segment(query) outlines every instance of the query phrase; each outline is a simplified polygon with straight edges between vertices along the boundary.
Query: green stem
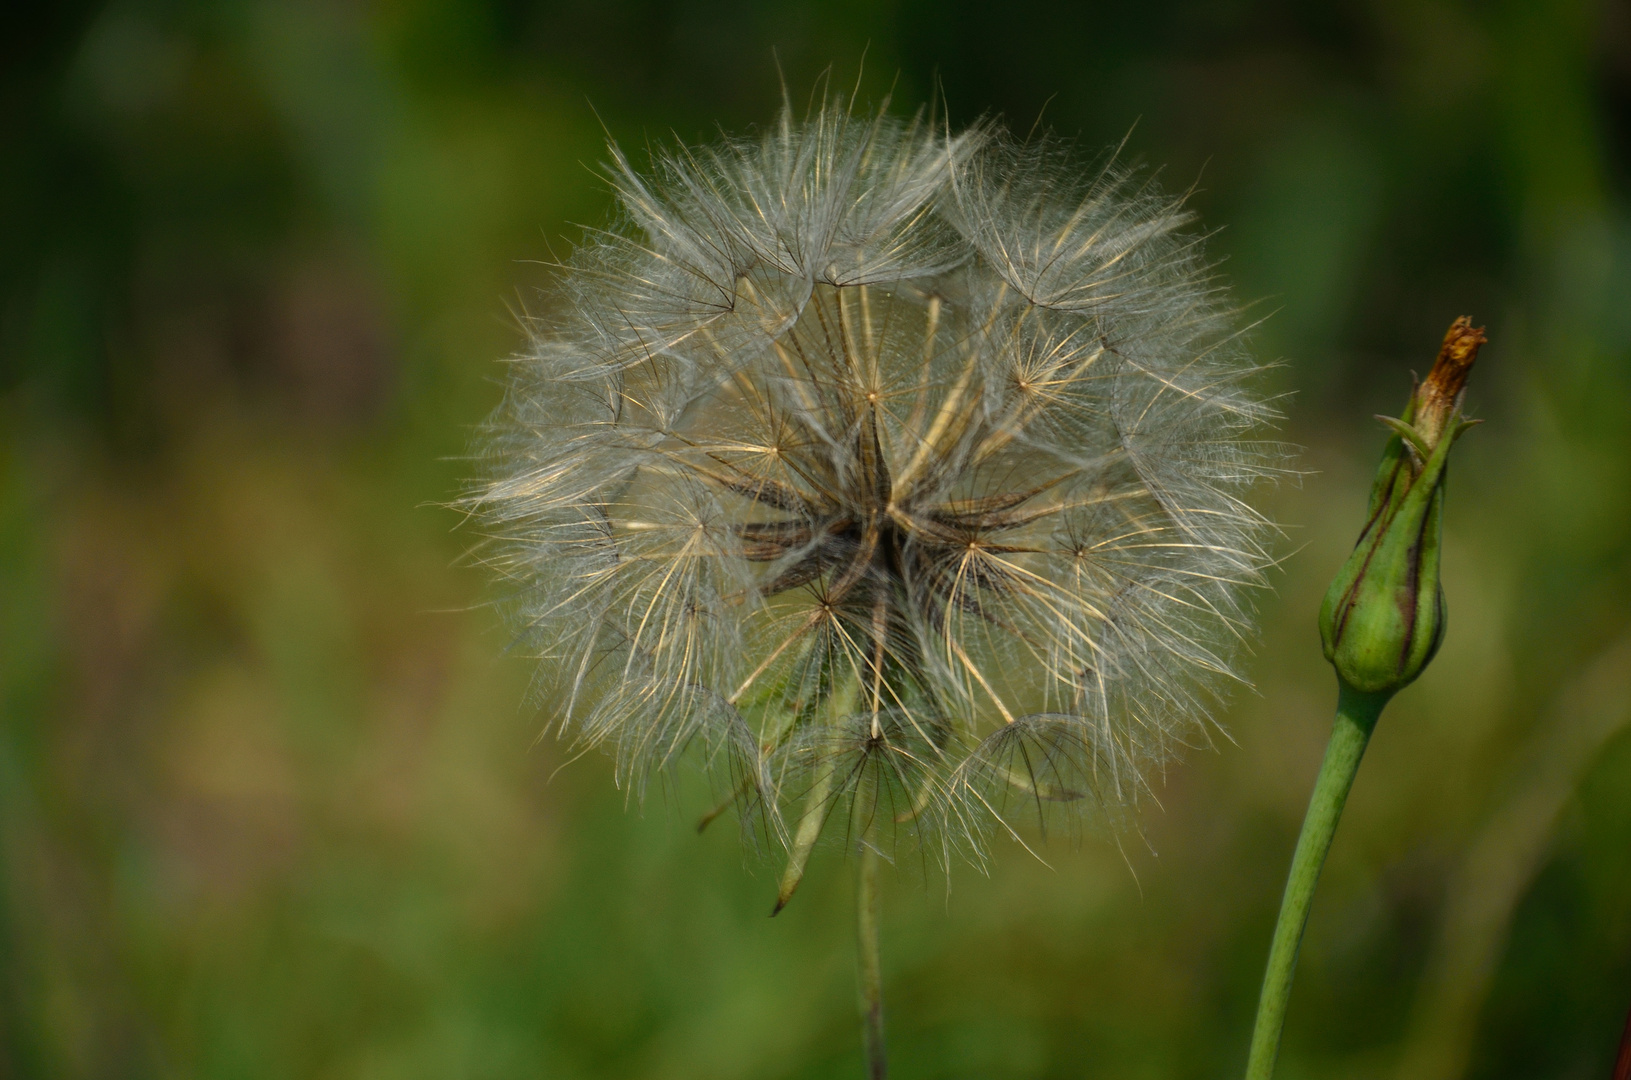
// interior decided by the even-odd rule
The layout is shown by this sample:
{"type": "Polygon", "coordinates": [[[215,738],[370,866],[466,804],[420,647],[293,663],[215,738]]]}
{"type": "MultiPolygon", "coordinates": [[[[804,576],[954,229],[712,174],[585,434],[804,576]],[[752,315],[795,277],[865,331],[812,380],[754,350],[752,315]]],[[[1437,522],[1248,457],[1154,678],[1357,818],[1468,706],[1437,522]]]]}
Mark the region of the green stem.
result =
{"type": "Polygon", "coordinates": [[[887,1075],[887,1066],[882,1007],[882,983],[879,944],[879,894],[878,889],[879,853],[869,837],[861,841],[857,882],[857,924],[860,1003],[868,1080],[883,1080],[887,1075]]]}
{"type": "Polygon", "coordinates": [[[1246,1073],[1247,1080],[1270,1080],[1274,1068],[1296,962],[1313,894],[1337,825],[1374,725],[1391,694],[1366,694],[1342,684],[1333,730],[1301,829],[1276,925],[1261,992],[1246,1073]]]}

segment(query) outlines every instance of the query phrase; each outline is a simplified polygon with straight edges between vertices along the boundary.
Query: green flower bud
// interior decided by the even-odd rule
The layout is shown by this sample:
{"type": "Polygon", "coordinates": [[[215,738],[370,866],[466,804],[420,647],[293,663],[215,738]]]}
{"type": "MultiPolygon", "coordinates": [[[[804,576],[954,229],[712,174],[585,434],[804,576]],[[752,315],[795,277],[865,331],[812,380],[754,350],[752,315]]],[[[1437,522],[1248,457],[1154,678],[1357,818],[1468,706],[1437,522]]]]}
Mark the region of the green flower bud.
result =
{"type": "Polygon", "coordinates": [[[1321,607],[1319,622],[1324,652],[1344,686],[1363,693],[1390,696],[1416,678],[1432,659],[1445,635],[1446,609],[1439,573],[1446,462],[1454,441],[1477,421],[1465,421],[1459,412],[1466,379],[1486,336],[1464,316],[1451,325],[1430,375],[1414,391],[1401,418],[1377,417],[1392,430],[1373,486],[1366,523],[1353,552],[1332,583],[1321,607]]]}

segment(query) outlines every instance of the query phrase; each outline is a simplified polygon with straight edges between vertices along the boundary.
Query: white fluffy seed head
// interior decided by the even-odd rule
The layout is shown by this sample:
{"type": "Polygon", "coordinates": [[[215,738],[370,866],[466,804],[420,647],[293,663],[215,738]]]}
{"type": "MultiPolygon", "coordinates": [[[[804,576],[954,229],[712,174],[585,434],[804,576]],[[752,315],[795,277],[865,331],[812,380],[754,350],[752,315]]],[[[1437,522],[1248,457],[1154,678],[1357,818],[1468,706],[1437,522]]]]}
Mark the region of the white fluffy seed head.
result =
{"type": "Polygon", "coordinates": [[[548,314],[536,320],[488,439],[491,474],[466,501],[495,537],[487,555],[514,587],[515,607],[543,661],[555,729],[584,745],[610,745],[632,791],[692,747],[793,846],[806,846],[836,810],[848,830],[940,823],[948,849],[1026,811],[1048,815],[1134,801],[1148,773],[1206,735],[1210,708],[1251,622],[1245,599],[1268,565],[1265,522],[1242,497],[1280,458],[1256,433],[1271,416],[1181,207],[1113,164],[1080,180],[1063,145],[1044,138],[1017,142],[990,125],[954,135],[923,118],[861,117],[830,103],[798,122],[789,111],[762,137],[662,152],[643,176],[613,147],[610,173],[625,221],[585,243],[564,265],[548,314]]]}

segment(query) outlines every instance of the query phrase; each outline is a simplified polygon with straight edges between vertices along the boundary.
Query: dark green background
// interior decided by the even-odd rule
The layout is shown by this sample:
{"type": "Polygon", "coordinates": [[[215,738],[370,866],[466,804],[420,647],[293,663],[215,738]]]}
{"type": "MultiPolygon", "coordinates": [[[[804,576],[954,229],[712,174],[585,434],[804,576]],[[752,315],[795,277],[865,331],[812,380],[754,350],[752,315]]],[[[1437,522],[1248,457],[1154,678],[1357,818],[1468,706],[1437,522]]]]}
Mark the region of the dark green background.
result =
{"type": "Polygon", "coordinates": [[[1355,535],[1381,428],[1457,314],[1490,326],[1469,407],[1488,421],[1457,450],[1447,527],[1448,641],[1437,663],[1383,718],[1317,899],[1289,1021],[1280,1077],[1606,1079],[1631,989],[1631,15],[1625,3],[1444,0],[843,3],[200,0],[7,5],[0,42],[0,1076],[84,1078],[798,1078],[859,1076],[847,869],[829,850],[787,913],[769,921],[775,871],[723,828],[696,838],[683,796],[629,809],[598,754],[569,765],[526,702],[530,672],[489,611],[486,574],[460,562],[474,535],[438,504],[460,492],[471,429],[489,409],[547,259],[608,214],[602,126],[627,147],[767,123],[779,104],[776,56],[801,101],[826,64],[865,101],[911,107],[942,90],[954,120],[1044,121],[1092,150],[1114,143],[1193,199],[1266,359],[1309,475],[1263,495],[1287,533],[1261,640],[1221,741],[1160,778],[1138,833],[1051,845],[1048,867],[1004,846],[987,878],[961,868],[947,881],[906,852],[886,880],[885,959],[892,1045],[898,1077],[1221,1078],[1240,1072],[1269,928],[1335,694],[1312,627],[1319,596],[1355,535]]]}

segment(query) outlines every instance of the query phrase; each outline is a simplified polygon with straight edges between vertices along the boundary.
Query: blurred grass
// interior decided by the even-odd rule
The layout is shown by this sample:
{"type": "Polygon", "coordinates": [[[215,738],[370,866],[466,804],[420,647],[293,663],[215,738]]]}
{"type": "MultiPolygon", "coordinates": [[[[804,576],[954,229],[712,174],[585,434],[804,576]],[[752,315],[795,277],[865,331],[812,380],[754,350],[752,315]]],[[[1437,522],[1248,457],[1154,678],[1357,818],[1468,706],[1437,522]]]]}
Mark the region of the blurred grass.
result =
{"type": "MultiPolygon", "coordinates": [[[[1171,772],[1139,835],[1053,847],[1048,868],[1008,849],[989,878],[903,866],[886,880],[885,965],[895,1063],[900,1077],[1214,1077],[1239,1071],[1269,928],[1334,695],[1311,628],[1322,587],[1351,543],[1380,429],[1453,316],[1470,312],[1492,333],[1470,406],[1491,421],[1463,444],[1452,491],[1446,569],[1452,624],[1442,658],[1389,710],[1357,787],[1314,911],[1280,1070],[1285,1078],[1393,1075],[1430,1008],[1418,991],[1475,839],[1544,765],[1525,756],[1578,716],[1559,699],[1631,620],[1631,15],[1613,3],[1289,2],[1099,4],[607,2],[118,0],[24,7],[0,35],[0,982],[0,1075],[23,1077],[819,1077],[858,1074],[846,867],[829,851],[786,914],[767,920],[774,875],[723,827],[697,839],[681,796],[629,811],[598,756],[567,764],[526,704],[529,670],[486,609],[485,576],[459,562],[471,538],[437,503],[458,492],[469,432],[490,407],[543,261],[609,210],[593,171],[606,130],[629,146],[766,122],[779,101],[777,59],[797,97],[829,61],[869,99],[915,104],[942,87],[954,120],[994,111],[1025,128],[1038,114],[1091,149],[1117,141],[1194,199],[1247,314],[1289,400],[1287,436],[1306,446],[1307,481],[1264,496],[1288,531],[1286,564],[1225,745],[1171,772]]],[[[1631,739],[1623,730],[1584,766],[1525,882],[1469,1033],[1467,1077],[1606,1077],[1631,990],[1631,739]]]]}

